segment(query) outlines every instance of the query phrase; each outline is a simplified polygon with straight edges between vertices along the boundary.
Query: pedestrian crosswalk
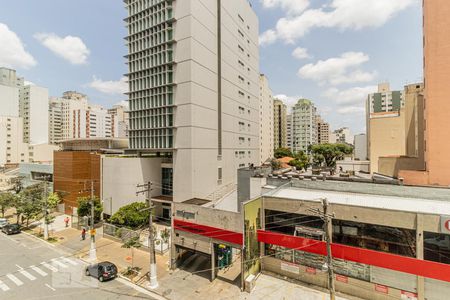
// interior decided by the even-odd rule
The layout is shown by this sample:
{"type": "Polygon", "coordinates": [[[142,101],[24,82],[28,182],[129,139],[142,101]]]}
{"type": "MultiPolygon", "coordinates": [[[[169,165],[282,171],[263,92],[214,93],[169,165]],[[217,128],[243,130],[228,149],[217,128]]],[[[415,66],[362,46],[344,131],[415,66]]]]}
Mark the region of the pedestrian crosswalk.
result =
{"type": "Polygon", "coordinates": [[[15,271],[2,276],[0,276],[0,299],[2,298],[1,293],[6,292],[11,292],[13,288],[24,286],[28,283],[38,280],[39,278],[43,278],[49,275],[49,273],[56,273],[60,271],[67,270],[84,263],[79,261],[72,258],[62,257],[54,258],[48,261],[41,262],[40,264],[32,265],[26,268],[16,266],[19,268],[15,271]]]}

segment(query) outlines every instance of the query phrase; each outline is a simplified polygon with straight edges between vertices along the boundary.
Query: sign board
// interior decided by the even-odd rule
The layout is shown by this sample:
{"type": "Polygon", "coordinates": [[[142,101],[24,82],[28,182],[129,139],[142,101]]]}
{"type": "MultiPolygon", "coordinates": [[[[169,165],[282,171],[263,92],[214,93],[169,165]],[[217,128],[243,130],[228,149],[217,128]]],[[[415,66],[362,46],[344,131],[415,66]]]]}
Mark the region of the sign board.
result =
{"type": "Polygon", "coordinates": [[[418,295],[415,293],[410,292],[406,291],[401,291],[401,299],[404,300],[416,300],[418,299],[418,295]]]}
{"type": "Polygon", "coordinates": [[[301,273],[300,272],[300,269],[298,265],[288,263],[284,262],[282,262],[281,265],[281,270],[292,273],[297,274],[301,273]]]}
{"type": "Polygon", "coordinates": [[[93,235],[97,234],[96,233],[96,231],[97,230],[94,229],[90,230],[90,234],[93,235]]]}
{"type": "Polygon", "coordinates": [[[312,274],[316,274],[317,270],[315,268],[307,267],[306,270],[307,273],[312,274]]]}
{"type": "Polygon", "coordinates": [[[348,277],[343,275],[336,274],[336,281],[342,282],[344,283],[348,283],[348,277]]]}
{"type": "Polygon", "coordinates": [[[441,218],[441,232],[445,234],[450,234],[450,216],[447,216],[443,215],[439,218],[441,218]]]}
{"type": "Polygon", "coordinates": [[[375,284],[375,291],[386,294],[390,293],[389,292],[389,288],[386,286],[378,284],[375,284]]]}
{"type": "Polygon", "coordinates": [[[31,178],[36,181],[42,181],[53,182],[53,174],[49,173],[41,172],[31,171],[31,178]]]}

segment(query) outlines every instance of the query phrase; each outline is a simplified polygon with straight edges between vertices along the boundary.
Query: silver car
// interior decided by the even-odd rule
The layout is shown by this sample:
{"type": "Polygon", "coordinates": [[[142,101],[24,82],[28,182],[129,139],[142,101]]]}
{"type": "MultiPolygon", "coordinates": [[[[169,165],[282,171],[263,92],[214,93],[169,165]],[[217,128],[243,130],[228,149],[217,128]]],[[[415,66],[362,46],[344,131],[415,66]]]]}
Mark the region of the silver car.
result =
{"type": "Polygon", "coordinates": [[[8,220],[4,218],[0,218],[0,229],[1,229],[5,226],[9,224],[8,220]]]}

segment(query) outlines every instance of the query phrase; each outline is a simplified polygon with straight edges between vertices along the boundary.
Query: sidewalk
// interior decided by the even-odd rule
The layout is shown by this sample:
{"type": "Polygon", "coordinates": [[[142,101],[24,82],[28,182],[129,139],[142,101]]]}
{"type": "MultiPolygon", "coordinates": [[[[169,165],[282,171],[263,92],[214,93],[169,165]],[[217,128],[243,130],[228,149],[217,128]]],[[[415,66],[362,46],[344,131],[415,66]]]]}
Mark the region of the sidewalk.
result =
{"type": "MultiPolygon", "coordinates": [[[[241,291],[239,285],[240,279],[233,282],[225,278],[229,275],[222,271],[222,276],[210,283],[209,277],[210,273],[208,260],[202,256],[193,258],[186,270],[180,269],[173,271],[168,269],[169,253],[163,255],[156,255],[158,280],[159,286],[153,292],[167,299],[180,300],[194,299],[198,300],[221,299],[261,300],[270,299],[284,299],[323,300],[330,299],[327,293],[267,275],[262,275],[258,278],[254,291],[250,294],[241,291]],[[198,270],[205,270],[205,272],[198,272],[198,270]]],[[[102,237],[101,230],[97,230],[97,261],[110,261],[117,265],[119,272],[125,271],[131,264],[131,249],[122,248],[122,243],[102,237]]],[[[73,249],[78,257],[85,260],[89,259],[90,238],[88,234],[85,241],[80,241],[80,231],[69,228],[54,234],[58,239],[57,243],[63,247],[73,249]]],[[[141,268],[138,275],[129,281],[146,288],[148,282],[147,275],[149,268],[149,253],[138,249],[134,249],[134,260],[133,265],[141,268]]],[[[345,300],[337,296],[337,300],[345,300]]],[[[231,268],[229,272],[235,272],[231,268]]],[[[235,274],[232,274],[233,279],[235,274]]]]}

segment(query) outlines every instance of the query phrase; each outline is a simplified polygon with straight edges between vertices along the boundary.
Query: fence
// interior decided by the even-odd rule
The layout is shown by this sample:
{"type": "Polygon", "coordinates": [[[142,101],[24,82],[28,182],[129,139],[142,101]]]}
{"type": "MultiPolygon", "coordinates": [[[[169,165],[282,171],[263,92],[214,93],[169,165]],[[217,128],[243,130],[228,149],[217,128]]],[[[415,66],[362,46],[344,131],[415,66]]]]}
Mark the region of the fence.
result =
{"type": "MultiPolygon", "coordinates": [[[[149,250],[149,234],[148,229],[137,231],[129,229],[124,227],[120,227],[112,224],[104,223],[103,226],[103,235],[108,238],[121,241],[123,244],[132,238],[139,238],[140,243],[143,249],[147,251],[149,250]]],[[[170,248],[170,231],[167,227],[159,226],[155,226],[153,230],[155,231],[155,251],[160,254],[166,253],[170,248]]]]}

